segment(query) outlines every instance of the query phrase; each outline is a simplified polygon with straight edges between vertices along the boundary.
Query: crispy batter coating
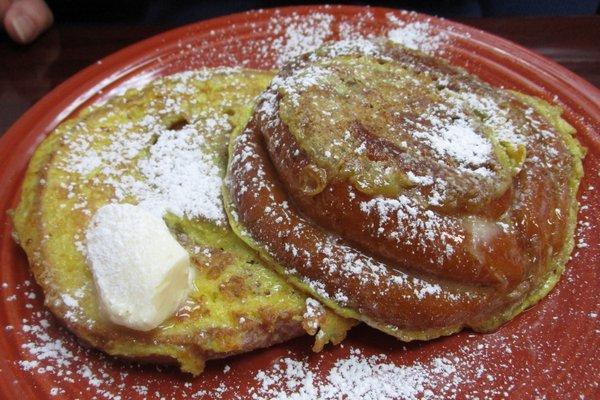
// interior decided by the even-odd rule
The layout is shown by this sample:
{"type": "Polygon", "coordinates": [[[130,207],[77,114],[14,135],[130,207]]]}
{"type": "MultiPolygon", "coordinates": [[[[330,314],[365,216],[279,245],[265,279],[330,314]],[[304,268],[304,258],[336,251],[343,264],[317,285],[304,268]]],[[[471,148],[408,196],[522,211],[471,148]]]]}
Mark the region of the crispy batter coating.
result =
{"type": "Polygon", "coordinates": [[[232,140],[227,182],[233,230],[270,260],[275,269],[343,315],[359,319],[404,340],[429,339],[468,327],[478,330],[492,330],[544,296],[556,283],[572,250],[577,204],[575,196],[582,173],[583,150],[573,136],[575,130],[560,117],[561,110],[539,99],[491,87],[474,76],[441,60],[385,42],[335,42],[285,65],[261,97],[248,127],[232,140]]]}

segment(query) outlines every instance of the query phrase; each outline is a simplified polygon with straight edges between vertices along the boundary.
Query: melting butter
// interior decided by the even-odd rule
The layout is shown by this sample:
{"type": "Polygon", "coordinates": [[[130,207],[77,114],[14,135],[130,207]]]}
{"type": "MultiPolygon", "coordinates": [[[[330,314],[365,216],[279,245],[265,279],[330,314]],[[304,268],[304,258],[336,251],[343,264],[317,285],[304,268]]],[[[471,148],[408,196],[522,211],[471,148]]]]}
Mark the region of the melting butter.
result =
{"type": "Polygon", "coordinates": [[[128,204],[109,204],[99,209],[92,219],[86,233],[87,259],[99,297],[102,311],[113,323],[137,330],[146,331],[154,329],[178,309],[188,296],[192,271],[189,256],[185,249],[174,239],[163,220],[140,207],[128,204]]]}

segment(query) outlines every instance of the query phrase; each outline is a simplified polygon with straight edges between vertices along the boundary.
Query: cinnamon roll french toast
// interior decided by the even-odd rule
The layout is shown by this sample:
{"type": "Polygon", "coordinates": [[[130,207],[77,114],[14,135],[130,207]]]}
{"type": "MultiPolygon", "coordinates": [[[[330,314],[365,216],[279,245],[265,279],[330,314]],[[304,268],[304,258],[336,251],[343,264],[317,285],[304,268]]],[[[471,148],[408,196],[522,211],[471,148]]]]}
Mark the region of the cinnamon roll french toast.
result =
{"type": "Polygon", "coordinates": [[[538,98],[490,86],[475,76],[440,59],[384,41],[357,41],[331,43],[284,66],[261,96],[247,127],[231,137],[229,165],[224,192],[231,227],[243,240],[260,253],[278,273],[343,316],[358,319],[402,340],[426,340],[456,332],[466,327],[479,331],[493,330],[545,296],[557,282],[572,251],[577,209],[576,193],[583,171],[581,162],[585,152],[574,137],[574,130],[561,116],[561,109],[538,98]]]}

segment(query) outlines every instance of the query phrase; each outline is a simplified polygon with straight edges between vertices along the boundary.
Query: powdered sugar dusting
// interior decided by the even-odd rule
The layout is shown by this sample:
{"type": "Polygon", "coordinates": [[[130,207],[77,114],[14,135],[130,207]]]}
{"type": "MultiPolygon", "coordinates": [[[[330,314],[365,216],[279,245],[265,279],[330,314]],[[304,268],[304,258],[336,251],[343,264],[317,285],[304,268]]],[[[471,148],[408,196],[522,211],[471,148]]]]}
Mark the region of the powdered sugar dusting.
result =
{"type": "MultiPolygon", "coordinates": [[[[358,349],[352,348],[348,356],[337,360],[324,377],[319,374],[319,370],[304,361],[291,358],[284,358],[276,363],[270,370],[258,372],[255,377],[260,386],[253,395],[254,399],[276,398],[281,399],[368,399],[372,400],[393,399],[429,399],[435,397],[430,389],[432,378],[436,376],[446,379],[456,373],[456,368],[452,361],[443,357],[435,358],[427,364],[416,363],[409,366],[398,366],[389,361],[388,357],[382,354],[378,355],[366,356],[358,349]]],[[[460,382],[461,378],[454,376],[455,382],[460,382]]]]}
{"type": "MultiPolygon", "coordinates": [[[[130,120],[112,128],[103,127],[102,122],[117,117],[120,111],[110,111],[100,120],[100,125],[88,126],[85,120],[78,123],[73,130],[67,133],[64,139],[68,153],[60,168],[79,177],[64,187],[78,197],[74,188],[76,184],[107,186],[113,193],[113,201],[120,202],[135,200],[144,208],[160,217],[168,212],[181,217],[204,218],[223,225],[225,220],[220,191],[222,172],[215,162],[207,140],[216,130],[228,132],[232,129],[226,115],[214,114],[201,116],[193,122],[179,116],[182,127],[171,128],[165,120],[185,114],[185,101],[191,101],[175,96],[163,100],[157,100],[143,118],[130,120]],[[104,129],[113,129],[110,142],[104,146],[101,136],[104,129]]],[[[204,72],[179,74],[167,78],[174,83],[174,91],[181,94],[193,93],[185,88],[191,78],[206,79],[204,72]]],[[[86,207],[86,199],[81,197],[76,207],[86,207]]]]}
{"type": "Polygon", "coordinates": [[[324,307],[316,300],[307,296],[306,301],[306,309],[303,315],[303,318],[308,328],[310,333],[316,332],[319,326],[319,319],[325,311],[324,307]]]}
{"type": "Polygon", "coordinates": [[[291,59],[295,57],[313,50],[321,46],[332,33],[332,24],[334,20],[334,16],[330,14],[317,12],[306,15],[292,14],[291,16],[280,18],[272,18],[270,31],[276,35],[283,33],[272,42],[272,47],[276,53],[276,66],[282,66],[291,59]]]}
{"type": "Polygon", "coordinates": [[[414,21],[418,14],[406,12],[400,12],[404,19],[399,19],[395,13],[388,13],[386,17],[389,25],[378,36],[364,27],[373,23],[374,18],[372,12],[366,9],[363,14],[355,17],[352,22],[326,12],[317,12],[306,14],[293,13],[287,17],[276,16],[271,19],[266,31],[277,36],[275,39],[265,44],[261,52],[275,54],[275,65],[280,67],[299,55],[313,51],[325,43],[332,40],[343,40],[358,41],[378,37],[385,37],[401,45],[430,54],[443,52],[444,47],[452,40],[446,31],[438,31],[427,20],[421,21],[414,21]]]}
{"type": "MultiPolygon", "coordinates": [[[[314,355],[301,343],[284,344],[288,354],[275,356],[264,365],[264,354],[257,354],[255,369],[251,369],[249,380],[240,381],[234,378],[239,374],[247,375],[249,364],[232,361],[225,367],[217,366],[196,379],[173,374],[167,370],[117,362],[79,345],[46,310],[24,312],[22,318],[3,328],[4,338],[23,344],[16,360],[7,359],[28,376],[43,376],[54,382],[49,394],[58,396],[72,390],[75,396],[111,399],[218,398],[226,394],[234,399],[367,399],[403,399],[510,398],[515,391],[537,397],[572,394],[574,380],[557,382],[547,388],[533,387],[529,384],[529,374],[553,373],[559,369],[568,375],[583,373],[589,386],[579,388],[592,393],[598,386],[598,378],[587,364],[566,364],[561,351],[573,337],[566,329],[560,340],[531,340],[531,331],[526,320],[509,331],[486,335],[461,334],[459,345],[439,343],[437,351],[431,355],[424,351],[431,343],[405,347],[395,340],[383,338],[381,348],[363,347],[361,339],[351,338],[349,344],[314,355]],[[549,365],[541,364],[538,358],[540,354],[547,354],[553,361],[549,365]],[[535,354],[526,366],[519,359],[528,355],[535,354]]],[[[16,288],[6,285],[0,292],[17,294],[20,301],[28,299],[32,289],[23,285],[16,288]]],[[[568,313],[598,325],[600,319],[586,316],[598,311],[582,313],[578,305],[571,304],[568,313]]],[[[557,328],[546,325],[540,329],[561,329],[565,322],[556,319],[557,328]]],[[[34,301],[37,309],[42,306],[38,296],[34,301]]],[[[370,333],[361,327],[360,336],[370,333]]],[[[546,311],[537,308],[542,317],[546,311]]],[[[553,293],[554,302],[560,297],[553,293]]],[[[554,313],[551,306],[547,312],[554,313]]]]}
{"type": "MultiPolygon", "coordinates": [[[[211,157],[202,151],[205,140],[204,136],[196,128],[189,126],[178,131],[168,130],[161,132],[155,145],[151,147],[149,157],[139,161],[138,166],[144,178],[141,184],[123,180],[125,188],[118,188],[125,192],[129,192],[136,196],[140,201],[139,205],[158,214],[168,211],[178,216],[197,217],[203,217],[215,221],[222,222],[225,217],[221,203],[220,189],[222,181],[219,168],[212,162],[211,157]]],[[[230,128],[227,120],[213,119],[210,124],[220,125],[226,129],[230,128]]]]}
{"type": "Polygon", "coordinates": [[[436,132],[429,131],[421,132],[415,132],[414,136],[427,142],[439,155],[444,156],[448,155],[452,157],[460,164],[466,164],[477,167],[482,165],[489,161],[492,151],[492,146],[489,140],[476,132],[469,124],[462,120],[458,120],[450,124],[446,124],[439,126],[436,132]]]}
{"type": "Polygon", "coordinates": [[[404,241],[415,246],[413,252],[419,252],[431,247],[440,245],[447,250],[441,253],[437,262],[442,262],[445,257],[453,256],[455,247],[463,242],[465,238],[456,222],[431,211],[424,209],[413,199],[401,194],[396,200],[382,197],[376,197],[360,204],[361,211],[368,215],[374,213],[378,216],[380,226],[385,225],[392,215],[397,218],[398,224],[397,229],[389,234],[392,239],[404,241]]]}
{"type": "Polygon", "coordinates": [[[396,27],[388,32],[387,37],[392,41],[414,50],[419,50],[429,54],[435,53],[439,50],[443,48],[446,42],[450,40],[448,33],[444,31],[436,32],[435,28],[427,20],[423,21],[416,21],[412,22],[399,19],[394,13],[388,13],[387,18],[396,27]]]}

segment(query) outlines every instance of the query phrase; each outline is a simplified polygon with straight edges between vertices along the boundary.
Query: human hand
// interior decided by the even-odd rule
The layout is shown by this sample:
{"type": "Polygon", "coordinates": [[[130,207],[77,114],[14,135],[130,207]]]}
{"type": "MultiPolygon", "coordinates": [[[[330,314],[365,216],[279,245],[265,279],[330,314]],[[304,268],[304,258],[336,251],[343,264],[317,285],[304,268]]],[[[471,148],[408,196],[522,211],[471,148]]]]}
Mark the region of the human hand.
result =
{"type": "Polygon", "coordinates": [[[32,42],[37,36],[51,26],[53,22],[53,14],[47,5],[44,0],[0,0],[0,19],[2,19],[3,25],[9,36],[18,43],[24,44],[32,42]]]}

